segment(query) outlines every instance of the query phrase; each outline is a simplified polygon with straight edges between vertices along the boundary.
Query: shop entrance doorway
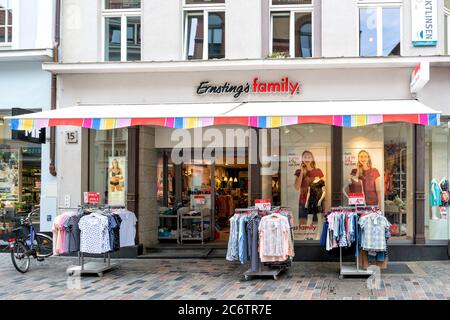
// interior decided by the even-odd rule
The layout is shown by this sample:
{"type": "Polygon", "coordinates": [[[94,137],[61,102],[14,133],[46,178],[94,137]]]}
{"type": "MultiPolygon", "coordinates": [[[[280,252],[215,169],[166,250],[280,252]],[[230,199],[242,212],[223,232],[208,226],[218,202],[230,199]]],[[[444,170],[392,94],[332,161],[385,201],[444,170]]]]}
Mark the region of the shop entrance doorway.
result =
{"type": "Polygon", "coordinates": [[[226,247],[228,241],[230,228],[229,220],[234,213],[235,208],[246,208],[249,204],[248,189],[249,184],[248,173],[248,160],[247,149],[234,152],[234,156],[222,154],[206,159],[196,156],[204,153],[192,150],[192,158],[179,164],[174,163],[171,154],[171,150],[158,150],[157,193],[159,212],[158,242],[163,246],[174,245],[188,247],[202,245],[217,247],[226,247]]]}

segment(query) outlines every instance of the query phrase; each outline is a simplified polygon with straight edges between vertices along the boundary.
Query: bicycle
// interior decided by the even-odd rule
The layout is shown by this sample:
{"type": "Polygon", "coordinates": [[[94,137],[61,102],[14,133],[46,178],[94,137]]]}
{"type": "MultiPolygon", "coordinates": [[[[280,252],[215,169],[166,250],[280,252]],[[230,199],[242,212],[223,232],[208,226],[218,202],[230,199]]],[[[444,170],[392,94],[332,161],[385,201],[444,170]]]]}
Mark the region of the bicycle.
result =
{"type": "Polygon", "coordinates": [[[39,211],[39,208],[30,212],[25,219],[20,217],[19,227],[14,228],[12,232],[14,236],[8,239],[9,246],[11,253],[11,257],[13,264],[18,272],[25,273],[29,270],[30,264],[30,257],[34,258],[38,261],[43,261],[53,254],[53,242],[52,238],[42,233],[36,232],[32,222],[31,217],[39,211]]]}

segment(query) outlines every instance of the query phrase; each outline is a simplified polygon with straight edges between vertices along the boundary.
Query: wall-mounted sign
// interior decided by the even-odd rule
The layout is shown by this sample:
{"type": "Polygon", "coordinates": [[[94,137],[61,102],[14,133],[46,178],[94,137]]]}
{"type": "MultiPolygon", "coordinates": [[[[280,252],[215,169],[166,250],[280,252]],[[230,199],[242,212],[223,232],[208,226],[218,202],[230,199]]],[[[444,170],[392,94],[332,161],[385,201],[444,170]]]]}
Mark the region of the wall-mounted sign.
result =
{"type": "Polygon", "coordinates": [[[422,62],[416,66],[411,75],[411,79],[410,88],[411,93],[416,93],[422,89],[428,82],[430,78],[430,66],[429,62],[422,62]]]}
{"type": "MultiPolygon", "coordinates": [[[[46,134],[45,127],[40,129],[24,130],[12,130],[11,135],[11,140],[18,140],[28,142],[30,143],[43,144],[47,141],[45,141],[46,134]]],[[[32,113],[35,111],[32,111],[20,108],[12,108],[11,116],[14,116],[32,113]]]]}
{"type": "Polygon", "coordinates": [[[100,193],[98,192],[84,192],[84,203],[87,204],[99,204],[100,202],[100,193]]]}
{"type": "Polygon", "coordinates": [[[66,143],[71,144],[77,144],[78,142],[78,131],[66,131],[65,134],[65,139],[66,143]]]}
{"type": "Polygon", "coordinates": [[[411,0],[412,8],[411,6],[412,28],[412,44],[415,46],[436,46],[438,34],[437,33],[437,0],[411,0]]]}
{"type": "Polygon", "coordinates": [[[252,82],[248,82],[241,84],[232,84],[228,82],[224,82],[223,84],[212,84],[208,81],[202,81],[198,86],[196,90],[198,95],[209,94],[228,94],[233,95],[234,98],[238,98],[243,94],[247,94],[251,93],[258,94],[264,94],[268,93],[275,94],[284,94],[292,96],[300,93],[301,86],[299,82],[292,81],[287,77],[285,77],[280,80],[275,82],[271,81],[263,81],[256,77],[255,77],[252,82]]]}

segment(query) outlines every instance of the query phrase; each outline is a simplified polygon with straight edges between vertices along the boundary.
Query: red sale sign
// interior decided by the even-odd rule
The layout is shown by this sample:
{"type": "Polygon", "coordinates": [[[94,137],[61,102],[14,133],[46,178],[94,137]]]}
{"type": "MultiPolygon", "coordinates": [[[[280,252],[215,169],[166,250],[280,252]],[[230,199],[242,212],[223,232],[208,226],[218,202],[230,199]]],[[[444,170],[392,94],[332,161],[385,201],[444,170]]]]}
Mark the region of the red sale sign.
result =
{"type": "Polygon", "coordinates": [[[349,193],[348,196],[349,205],[365,205],[365,201],[364,194],[360,193],[349,193]]]}
{"type": "Polygon", "coordinates": [[[271,200],[269,199],[256,199],[255,202],[255,207],[260,210],[271,210],[271,200]]]}
{"type": "Polygon", "coordinates": [[[100,202],[100,193],[98,192],[84,192],[84,203],[95,204],[99,204],[100,202]]]}

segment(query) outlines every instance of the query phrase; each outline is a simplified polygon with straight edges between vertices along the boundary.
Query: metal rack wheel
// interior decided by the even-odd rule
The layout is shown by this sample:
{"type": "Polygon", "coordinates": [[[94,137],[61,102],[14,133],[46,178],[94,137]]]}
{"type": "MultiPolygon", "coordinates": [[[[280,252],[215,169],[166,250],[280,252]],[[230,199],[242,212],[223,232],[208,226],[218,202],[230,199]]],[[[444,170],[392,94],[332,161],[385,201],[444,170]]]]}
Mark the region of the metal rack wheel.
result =
{"type": "Polygon", "coordinates": [[[344,277],[343,275],[339,275],[339,279],[341,280],[345,278],[344,277]]]}
{"type": "Polygon", "coordinates": [[[273,276],[274,280],[278,280],[278,277],[275,275],[273,276]]]}
{"type": "Polygon", "coordinates": [[[248,275],[244,275],[245,280],[248,281],[250,278],[248,275]]]}

